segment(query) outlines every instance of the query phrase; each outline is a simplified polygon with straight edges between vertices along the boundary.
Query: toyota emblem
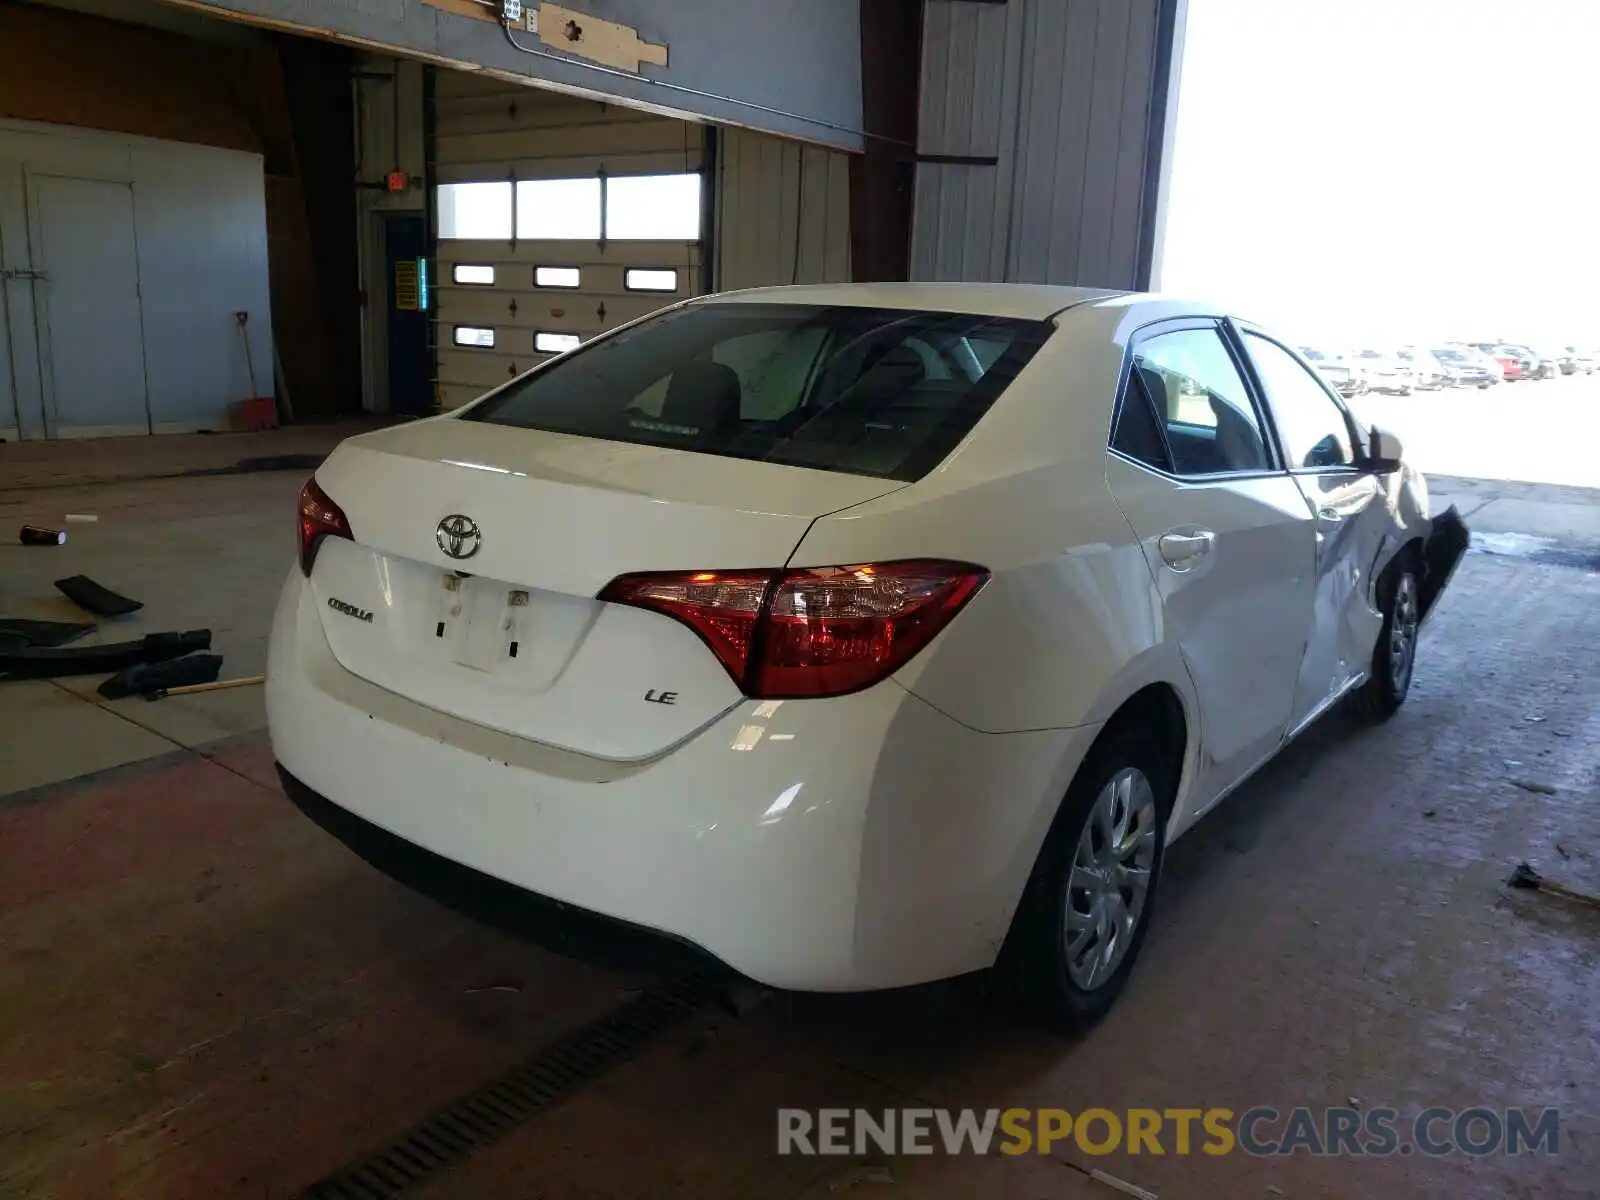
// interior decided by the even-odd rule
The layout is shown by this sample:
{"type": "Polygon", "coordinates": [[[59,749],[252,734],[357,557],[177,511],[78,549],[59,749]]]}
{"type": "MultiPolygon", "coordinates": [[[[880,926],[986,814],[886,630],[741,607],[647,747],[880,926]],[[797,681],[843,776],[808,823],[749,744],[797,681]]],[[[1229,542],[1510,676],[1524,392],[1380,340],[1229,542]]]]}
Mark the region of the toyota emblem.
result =
{"type": "Polygon", "coordinates": [[[452,514],[439,521],[436,532],[436,541],[440,549],[451,558],[460,560],[469,559],[477,553],[481,545],[481,532],[476,522],[463,514],[452,514]]]}

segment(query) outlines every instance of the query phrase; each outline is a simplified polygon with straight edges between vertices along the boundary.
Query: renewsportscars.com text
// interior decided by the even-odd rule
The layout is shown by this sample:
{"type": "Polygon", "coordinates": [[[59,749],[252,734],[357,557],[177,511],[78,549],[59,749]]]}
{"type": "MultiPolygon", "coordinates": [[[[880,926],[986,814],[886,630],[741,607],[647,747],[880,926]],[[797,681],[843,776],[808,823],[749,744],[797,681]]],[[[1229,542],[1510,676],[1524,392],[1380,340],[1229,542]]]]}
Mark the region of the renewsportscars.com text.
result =
{"type": "Polygon", "coordinates": [[[1233,1109],[1028,1109],[779,1109],[777,1116],[778,1153],[803,1155],[922,1154],[973,1155],[1046,1153],[1071,1147],[1084,1154],[1221,1155],[1349,1157],[1558,1154],[1561,1116],[1558,1109],[1428,1108],[1404,1117],[1396,1108],[1298,1107],[1282,1111],[1263,1105],[1236,1113],[1233,1109]]]}

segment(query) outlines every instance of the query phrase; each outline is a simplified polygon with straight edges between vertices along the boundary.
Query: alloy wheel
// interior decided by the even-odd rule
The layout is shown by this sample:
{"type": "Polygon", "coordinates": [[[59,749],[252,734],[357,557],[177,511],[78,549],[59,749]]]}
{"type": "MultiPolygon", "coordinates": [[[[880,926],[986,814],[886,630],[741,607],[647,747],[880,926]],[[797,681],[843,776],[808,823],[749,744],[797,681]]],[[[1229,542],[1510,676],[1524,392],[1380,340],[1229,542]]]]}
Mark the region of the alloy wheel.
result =
{"type": "Polygon", "coordinates": [[[1389,643],[1390,681],[1396,694],[1403,695],[1408,687],[1414,664],[1419,618],[1416,578],[1408,572],[1401,575],[1396,585],[1389,643]]]}
{"type": "Polygon", "coordinates": [[[1073,984],[1089,992],[1111,978],[1125,957],[1135,937],[1146,906],[1157,847],[1157,807],[1150,781],[1141,770],[1129,767],[1117,772],[1098,793],[1077,844],[1069,877],[1064,930],[1067,969],[1073,984]]]}

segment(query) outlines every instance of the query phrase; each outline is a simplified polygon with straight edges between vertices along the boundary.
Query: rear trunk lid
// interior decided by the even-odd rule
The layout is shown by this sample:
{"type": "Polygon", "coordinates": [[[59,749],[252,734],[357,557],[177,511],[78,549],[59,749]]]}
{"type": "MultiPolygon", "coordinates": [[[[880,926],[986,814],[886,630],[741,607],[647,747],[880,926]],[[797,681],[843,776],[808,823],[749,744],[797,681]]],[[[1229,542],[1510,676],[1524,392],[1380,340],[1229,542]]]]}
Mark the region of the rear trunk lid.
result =
{"type": "Polygon", "coordinates": [[[413,423],[346,441],[317,472],[317,482],[347,515],[356,540],[328,539],[321,546],[310,581],[332,651],[344,668],[388,690],[478,724],[573,751],[616,760],[648,759],[692,735],[741,699],[738,687],[694,631],[665,616],[594,599],[606,583],[627,572],[780,567],[815,518],[894,491],[900,482],[444,418],[413,423]]]}

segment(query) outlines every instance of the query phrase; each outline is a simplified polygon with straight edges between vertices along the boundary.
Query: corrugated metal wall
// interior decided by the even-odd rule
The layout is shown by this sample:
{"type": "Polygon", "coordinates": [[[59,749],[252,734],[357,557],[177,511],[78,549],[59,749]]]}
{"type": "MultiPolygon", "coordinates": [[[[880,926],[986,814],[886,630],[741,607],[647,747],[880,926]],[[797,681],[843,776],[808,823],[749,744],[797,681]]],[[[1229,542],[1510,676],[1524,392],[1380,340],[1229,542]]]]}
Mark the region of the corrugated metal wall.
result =
{"type": "Polygon", "coordinates": [[[717,169],[717,209],[718,289],[725,290],[785,283],[849,282],[850,274],[849,155],[741,129],[726,129],[719,134],[717,169]]]}
{"type": "Polygon", "coordinates": [[[995,159],[993,163],[921,161],[917,170],[912,260],[914,279],[1048,282],[1133,288],[1146,285],[1161,164],[1161,135],[1168,117],[1168,77],[1173,25],[1181,19],[1177,0],[1012,0],[1006,4],[927,0],[923,40],[919,154],[952,158],[995,159]]]}

